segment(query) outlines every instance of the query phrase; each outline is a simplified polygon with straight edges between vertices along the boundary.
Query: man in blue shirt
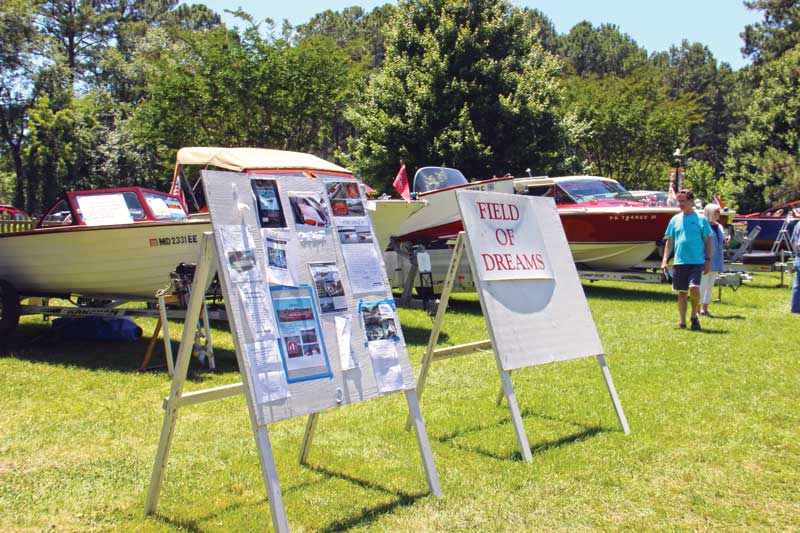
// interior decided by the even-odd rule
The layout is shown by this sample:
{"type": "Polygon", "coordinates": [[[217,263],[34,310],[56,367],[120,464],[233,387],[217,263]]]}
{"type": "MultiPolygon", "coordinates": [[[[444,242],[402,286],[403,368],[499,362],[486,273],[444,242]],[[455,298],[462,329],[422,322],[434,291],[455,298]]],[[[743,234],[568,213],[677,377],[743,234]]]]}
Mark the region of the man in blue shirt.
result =
{"type": "Polygon", "coordinates": [[[800,221],[795,223],[795,224],[791,240],[793,251],[795,255],[795,276],[792,289],[791,310],[792,313],[800,313],[800,221]]]}
{"type": "Polygon", "coordinates": [[[691,298],[691,329],[696,331],[701,329],[698,316],[701,278],[702,274],[710,272],[711,246],[711,229],[706,219],[695,212],[693,208],[694,195],[690,189],[683,189],[676,195],[682,212],[677,214],[670,220],[665,235],[665,249],[661,267],[666,275],[668,271],[668,260],[673,250],[675,251],[675,259],[673,263],[673,290],[678,292],[678,302],[681,330],[686,328],[687,299],[691,298]]]}

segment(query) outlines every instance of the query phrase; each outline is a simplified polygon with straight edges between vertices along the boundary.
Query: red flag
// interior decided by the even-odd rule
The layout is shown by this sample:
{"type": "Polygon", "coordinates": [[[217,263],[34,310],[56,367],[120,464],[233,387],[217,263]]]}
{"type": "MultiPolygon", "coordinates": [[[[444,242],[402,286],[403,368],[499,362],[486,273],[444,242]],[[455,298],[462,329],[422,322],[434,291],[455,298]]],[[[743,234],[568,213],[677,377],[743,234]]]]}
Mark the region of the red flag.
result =
{"type": "Polygon", "coordinates": [[[407,177],[405,164],[402,164],[398,173],[393,183],[393,185],[403,199],[410,201],[411,197],[408,180],[407,177]]]}

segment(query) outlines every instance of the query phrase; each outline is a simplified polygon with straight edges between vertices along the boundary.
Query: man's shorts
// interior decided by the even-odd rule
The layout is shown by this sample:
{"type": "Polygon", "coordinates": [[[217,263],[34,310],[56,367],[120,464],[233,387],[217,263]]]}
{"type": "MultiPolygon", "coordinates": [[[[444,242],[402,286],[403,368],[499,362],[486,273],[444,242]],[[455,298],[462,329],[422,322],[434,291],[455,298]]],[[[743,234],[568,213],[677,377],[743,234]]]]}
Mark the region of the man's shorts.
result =
{"type": "Polygon", "coordinates": [[[682,264],[680,265],[674,265],[673,268],[674,273],[672,287],[674,291],[687,292],[690,286],[699,287],[704,266],[703,264],[682,264]]]}

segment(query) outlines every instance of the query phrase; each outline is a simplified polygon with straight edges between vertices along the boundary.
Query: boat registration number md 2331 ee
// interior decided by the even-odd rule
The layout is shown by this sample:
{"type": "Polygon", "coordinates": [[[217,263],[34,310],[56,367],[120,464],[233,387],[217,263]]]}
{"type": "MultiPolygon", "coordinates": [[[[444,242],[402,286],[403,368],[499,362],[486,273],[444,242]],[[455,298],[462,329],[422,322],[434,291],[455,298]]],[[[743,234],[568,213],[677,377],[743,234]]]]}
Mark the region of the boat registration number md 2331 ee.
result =
{"type": "Polygon", "coordinates": [[[187,244],[195,244],[199,242],[197,234],[193,234],[191,235],[185,235],[169,237],[155,238],[150,238],[149,241],[150,247],[161,246],[165,246],[187,244]]]}

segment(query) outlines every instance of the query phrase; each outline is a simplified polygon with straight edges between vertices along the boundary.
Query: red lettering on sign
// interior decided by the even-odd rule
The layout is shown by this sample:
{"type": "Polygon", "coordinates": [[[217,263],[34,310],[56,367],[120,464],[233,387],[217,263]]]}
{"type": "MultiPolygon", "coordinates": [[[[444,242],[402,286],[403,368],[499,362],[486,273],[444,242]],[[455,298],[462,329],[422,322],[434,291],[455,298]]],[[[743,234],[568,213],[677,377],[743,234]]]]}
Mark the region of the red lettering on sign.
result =
{"type": "Polygon", "coordinates": [[[481,253],[484,265],[486,271],[505,271],[528,270],[543,270],[546,268],[542,254],[497,254],[481,253]]]}
{"type": "Polygon", "coordinates": [[[509,229],[498,228],[495,233],[495,238],[499,244],[504,246],[509,245],[513,246],[514,244],[513,238],[514,238],[513,230],[509,229]]]}
{"type": "Polygon", "coordinates": [[[516,205],[496,202],[477,202],[478,210],[481,219],[498,220],[512,221],[519,220],[520,217],[519,210],[516,205]]]}

